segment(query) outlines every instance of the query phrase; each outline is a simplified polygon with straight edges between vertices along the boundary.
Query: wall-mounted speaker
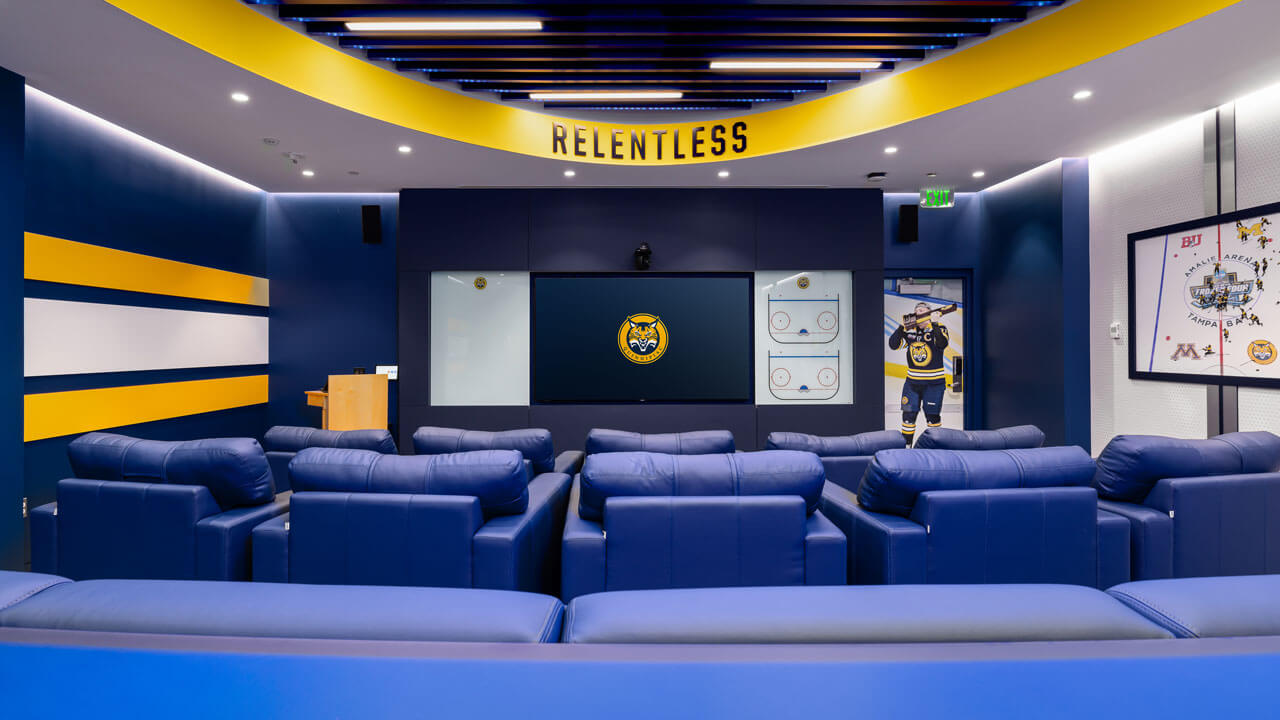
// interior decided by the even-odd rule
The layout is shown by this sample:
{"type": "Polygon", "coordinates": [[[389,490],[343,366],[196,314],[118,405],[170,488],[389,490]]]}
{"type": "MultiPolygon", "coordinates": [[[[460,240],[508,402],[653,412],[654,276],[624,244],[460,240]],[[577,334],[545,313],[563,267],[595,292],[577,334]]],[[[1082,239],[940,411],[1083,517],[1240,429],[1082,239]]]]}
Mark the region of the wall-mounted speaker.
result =
{"type": "Polygon", "coordinates": [[[379,244],[382,240],[381,207],[378,205],[361,205],[362,221],[362,226],[363,242],[367,244],[379,244]]]}
{"type": "Polygon", "coordinates": [[[916,204],[903,204],[898,207],[898,231],[897,240],[901,243],[917,242],[919,238],[919,215],[920,207],[916,204]]]}

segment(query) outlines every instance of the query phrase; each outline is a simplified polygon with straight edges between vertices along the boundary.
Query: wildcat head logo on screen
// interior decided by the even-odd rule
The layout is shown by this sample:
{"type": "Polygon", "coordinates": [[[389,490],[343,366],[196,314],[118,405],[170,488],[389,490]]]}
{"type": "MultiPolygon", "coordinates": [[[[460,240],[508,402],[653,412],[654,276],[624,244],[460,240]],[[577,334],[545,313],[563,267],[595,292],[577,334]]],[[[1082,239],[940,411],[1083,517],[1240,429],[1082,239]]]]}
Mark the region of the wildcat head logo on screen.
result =
{"type": "Polygon", "coordinates": [[[668,332],[666,327],[657,316],[645,313],[637,313],[626,318],[618,330],[617,339],[619,350],[631,362],[639,364],[650,364],[661,358],[668,346],[668,332]]]}

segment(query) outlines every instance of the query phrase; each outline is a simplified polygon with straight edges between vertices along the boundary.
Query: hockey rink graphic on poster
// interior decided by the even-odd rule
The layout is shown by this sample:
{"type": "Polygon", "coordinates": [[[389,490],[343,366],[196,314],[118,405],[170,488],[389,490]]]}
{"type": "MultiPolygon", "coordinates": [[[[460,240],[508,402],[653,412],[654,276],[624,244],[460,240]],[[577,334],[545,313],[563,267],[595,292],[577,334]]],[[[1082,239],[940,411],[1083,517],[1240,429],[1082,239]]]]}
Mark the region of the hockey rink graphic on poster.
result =
{"type": "Polygon", "coordinates": [[[785,353],[769,353],[769,393],[778,400],[830,400],[838,394],[840,387],[840,355],[836,350],[826,352],[789,354],[785,353]]]}
{"type": "Polygon", "coordinates": [[[1273,272],[1280,255],[1274,245],[1276,215],[1259,217],[1134,241],[1134,360],[1137,371],[1280,380],[1280,363],[1275,363],[1280,322],[1280,293],[1267,286],[1273,277],[1280,283],[1280,273],[1273,272]]]}
{"type": "Polygon", "coordinates": [[[770,296],[768,300],[769,326],[769,335],[774,342],[785,344],[825,344],[833,341],[839,336],[839,294],[829,293],[817,298],[787,298],[770,296]]]}
{"type": "Polygon", "coordinates": [[[852,317],[852,273],[847,271],[760,271],[755,274],[755,369],[756,379],[755,396],[757,404],[847,404],[853,401],[852,383],[845,381],[852,378],[853,346],[849,324],[852,317]]]}

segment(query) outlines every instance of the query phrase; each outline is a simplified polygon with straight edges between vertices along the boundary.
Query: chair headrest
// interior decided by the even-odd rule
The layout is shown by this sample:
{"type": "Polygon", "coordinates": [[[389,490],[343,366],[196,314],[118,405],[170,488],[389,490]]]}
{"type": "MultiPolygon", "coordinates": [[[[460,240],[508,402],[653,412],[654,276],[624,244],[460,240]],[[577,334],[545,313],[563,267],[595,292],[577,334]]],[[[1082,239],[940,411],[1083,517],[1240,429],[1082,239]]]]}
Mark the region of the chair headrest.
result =
{"type": "Polygon", "coordinates": [[[822,457],[845,456],[869,456],[880,450],[888,449],[905,448],[905,440],[898,430],[883,430],[844,436],[821,436],[792,432],[771,432],[767,439],[766,449],[782,449],[812,452],[822,457]]]}
{"type": "Polygon", "coordinates": [[[914,445],[921,449],[974,450],[993,450],[1039,448],[1043,445],[1045,438],[1044,432],[1032,424],[991,430],[960,430],[945,428],[927,428],[914,445]]]}
{"type": "Polygon", "coordinates": [[[274,426],[268,430],[264,436],[263,444],[266,451],[296,452],[309,447],[325,447],[370,450],[388,454],[396,454],[398,450],[390,432],[385,429],[373,429],[338,431],[324,430],[315,428],[294,426],[274,426]]]}
{"type": "Polygon", "coordinates": [[[1223,434],[1209,439],[1184,439],[1145,435],[1118,435],[1111,440],[1099,455],[1096,483],[1100,497],[1125,502],[1142,502],[1158,481],[1167,478],[1274,472],[1280,471],[1280,437],[1264,430],[1223,434]]]}
{"type": "Polygon", "coordinates": [[[68,456],[75,477],[83,479],[205,486],[223,510],[264,504],[271,501],[275,494],[273,478],[265,453],[259,443],[251,438],[227,438],[184,441],[164,441],[146,440],[115,434],[94,432],[79,436],[68,445],[68,456]]]}
{"type": "Polygon", "coordinates": [[[535,473],[553,472],[555,463],[554,448],[550,431],[545,429],[519,429],[496,432],[476,431],[438,427],[419,427],[413,435],[414,452],[420,455],[428,455],[478,450],[499,449],[517,450],[531,463],[535,473]]]}
{"type": "Polygon", "coordinates": [[[646,434],[597,428],[589,431],[586,443],[586,454],[640,451],[681,455],[731,453],[735,451],[733,434],[727,430],[713,430],[658,434],[646,434]]]}
{"type": "Polygon", "coordinates": [[[601,453],[587,456],[581,474],[579,513],[583,519],[602,520],[605,501],[611,496],[800,496],[805,500],[807,513],[812,514],[817,508],[825,478],[824,469],[818,457],[812,453],[786,450],[773,450],[759,452],[692,455],[678,455],[642,452],[601,453]]]}
{"type": "Polygon", "coordinates": [[[290,461],[289,470],[292,487],[295,492],[321,491],[334,492],[425,494],[471,496],[478,498],[485,517],[522,514],[528,504],[527,478],[522,457],[516,450],[487,450],[435,455],[400,456],[377,453],[372,451],[329,448],[308,448],[301,451],[290,461]]]}
{"type": "Polygon", "coordinates": [[[1094,460],[1080,447],[1068,446],[1046,448],[978,451],[919,449],[884,450],[876,453],[861,482],[857,493],[860,506],[870,511],[907,517],[911,514],[919,494],[928,491],[1090,486],[1095,470],[1094,460]]]}

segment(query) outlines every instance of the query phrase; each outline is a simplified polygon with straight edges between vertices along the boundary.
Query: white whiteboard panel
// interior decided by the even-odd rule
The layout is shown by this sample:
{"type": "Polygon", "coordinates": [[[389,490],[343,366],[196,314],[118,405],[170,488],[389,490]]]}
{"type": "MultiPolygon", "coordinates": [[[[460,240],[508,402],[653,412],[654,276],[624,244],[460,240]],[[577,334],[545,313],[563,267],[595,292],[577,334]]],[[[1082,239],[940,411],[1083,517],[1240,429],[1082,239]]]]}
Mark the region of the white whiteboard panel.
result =
{"type": "Polygon", "coordinates": [[[755,396],[757,405],[792,404],[849,404],[853,402],[852,331],[853,317],[852,294],[852,273],[848,271],[767,271],[755,273],[755,396]]]}
{"type": "Polygon", "coordinates": [[[26,376],[40,376],[258,364],[268,364],[268,317],[31,298],[24,298],[24,371],[26,376]]]}
{"type": "Polygon", "coordinates": [[[529,404],[530,304],[530,281],[528,272],[443,271],[431,273],[431,405],[490,405],[519,406],[529,404]]]}

